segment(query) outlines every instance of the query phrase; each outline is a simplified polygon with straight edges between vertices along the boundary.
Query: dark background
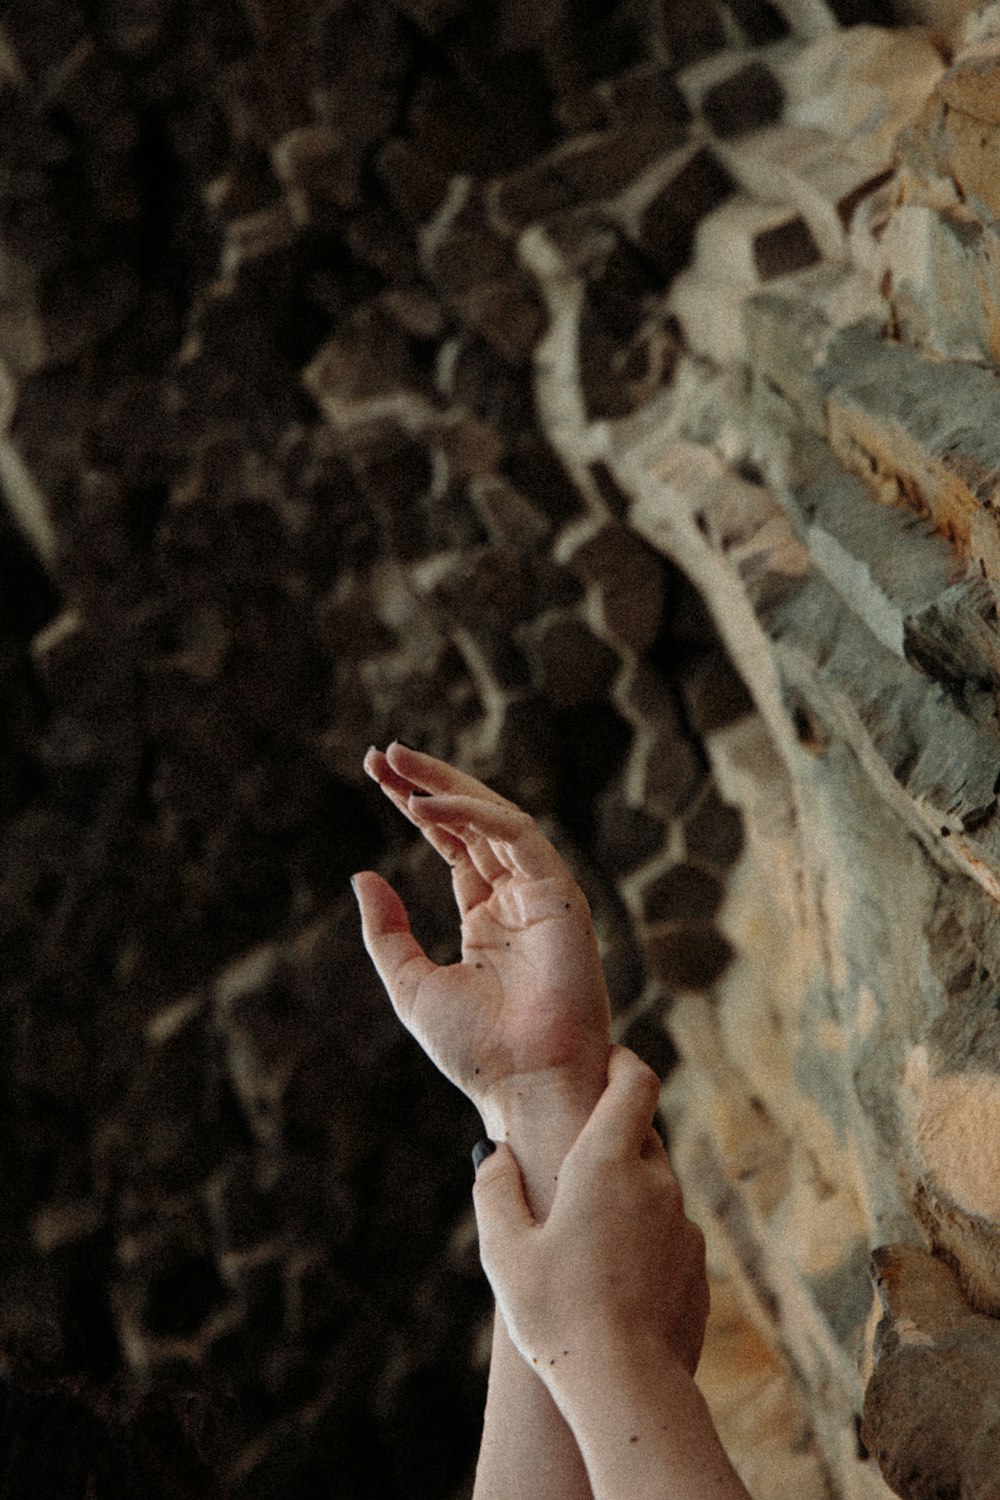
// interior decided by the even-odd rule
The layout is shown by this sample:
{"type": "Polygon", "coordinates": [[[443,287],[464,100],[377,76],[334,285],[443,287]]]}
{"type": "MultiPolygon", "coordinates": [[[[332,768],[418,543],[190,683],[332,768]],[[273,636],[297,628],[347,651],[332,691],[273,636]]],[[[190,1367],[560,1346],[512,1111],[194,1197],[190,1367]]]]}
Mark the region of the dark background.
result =
{"type": "MultiPolygon", "coordinates": [[[[740,843],[739,819],[713,789],[701,736],[749,707],[696,594],[627,529],[627,500],[596,465],[604,516],[593,542],[558,564],[552,542],[587,507],[537,422],[531,356],[547,324],[542,296],[516,258],[520,228],[543,221],[588,285],[580,327],[581,379],[591,417],[623,416],[670,376],[681,338],[660,305],[703,213],[733,189],[707,145],[666,185],[629,241],[600,203],[692,130],[673,72],[735,38],[761,45],[789,33],[782,10],[764,0],[676,3],[250,0],[33,0],[4,7],[0,124],[0,353],[5,428],[0,446],[0,954],[0,1151],[0,1345],[6,1357],[0,1496],[222,1495],[410,1499],[468,1496],[486,1392],[481,1346],[492,1308],[471,1229],[471,1152],[479,1117],[400,1027],[363,953],[348,875],[375,866],[395,882],[432,957],[454,957],[458,940],[445,869],[361,772],[364,749],[395,737],[466,766],[539,816],[585,888],[605,950],[618,1035],[666,1075],[674,1056],[661,1020],[678,985],[711,987],[730,957],[712,924],[740,843]],[[638,926],[618,882],[661,848],[674,819],[683,820],[686,857],[646,888],[638,926]],[[464,204],[430,251],[423,233],[459,179],[464,204]]],[[[702,106],[722,137],[781,117],[781,87],[760,64],[702,106]]],[[[877,5],[843,5],[840,21],[889,19],[877,5]]]]}

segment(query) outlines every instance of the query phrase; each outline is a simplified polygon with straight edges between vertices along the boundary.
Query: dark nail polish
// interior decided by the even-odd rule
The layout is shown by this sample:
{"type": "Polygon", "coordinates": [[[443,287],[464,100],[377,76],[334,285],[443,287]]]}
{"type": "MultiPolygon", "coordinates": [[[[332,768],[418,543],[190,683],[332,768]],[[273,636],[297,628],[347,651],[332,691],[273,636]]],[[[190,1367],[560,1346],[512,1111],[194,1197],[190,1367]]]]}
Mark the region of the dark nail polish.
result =
{"type": "Polygon", "coordinates": [[[477,1174],[482,1161],[496,1150],[496,1143],[486,1138],[484,1138],[477,1142],[472,1151],[472,1155],[474,1170],[477,1174]]]}

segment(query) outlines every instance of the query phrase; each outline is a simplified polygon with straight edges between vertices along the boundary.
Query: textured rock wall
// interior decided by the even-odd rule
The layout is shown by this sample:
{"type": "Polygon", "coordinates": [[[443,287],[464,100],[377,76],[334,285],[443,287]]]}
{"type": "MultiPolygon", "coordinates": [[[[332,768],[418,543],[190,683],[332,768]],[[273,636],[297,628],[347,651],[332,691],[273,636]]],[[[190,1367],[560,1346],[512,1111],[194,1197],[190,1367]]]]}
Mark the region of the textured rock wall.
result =
{"type": "Polygon", "coordinates": [[[4,1106],[0,1337],[10,1371],[4,1438],[24,1494],[167,1494],[302,1495],[467,1496],[484,1398],[488,1308],[467,1196],[476,1117],[400,1031],[360,949],[347,873],[376,862],[399,887],[433,956],[455,951],[444,871],[393,822],[359,771],[365,747],[397,735],[465,765],[538,814],[588,891],[608,968],[617,1035],[661,1071],[672,1152],[709,1241],[714,1310],[701,1380],[754,1496],[878,1497],[992,1493],[990,1353],[1000,1299],[995,1198],[997,789],[995,537],[997,8],[748,0],[711,4],[217,3],[145,5],[11,7],[0,28],[0,611],[4,1106]]]}

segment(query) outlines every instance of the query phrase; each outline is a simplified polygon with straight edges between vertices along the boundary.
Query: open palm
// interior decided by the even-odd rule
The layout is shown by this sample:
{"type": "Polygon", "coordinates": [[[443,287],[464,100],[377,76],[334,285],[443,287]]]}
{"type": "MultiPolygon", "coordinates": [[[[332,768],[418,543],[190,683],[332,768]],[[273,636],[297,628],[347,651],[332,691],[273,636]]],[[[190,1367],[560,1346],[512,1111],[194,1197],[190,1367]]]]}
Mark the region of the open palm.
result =
{"type": "Polygon", "coordinates": [[[556,851],[526,813],[473,778],[436,759],[394,742],[385,754],[373,748],[365,758],[365,770],[451,866],[462,937],[462,961],[445,967],[434,964],[413,936],[403,902],[379,874],[367,870],[354,877],[365,945],[399,1017],[442,1071],[477,1104],[513,1081],[560,1071],[574,1076],[606,1063],[610,1041],[610,1015],[607,991],[586,899],[556,851]]]}

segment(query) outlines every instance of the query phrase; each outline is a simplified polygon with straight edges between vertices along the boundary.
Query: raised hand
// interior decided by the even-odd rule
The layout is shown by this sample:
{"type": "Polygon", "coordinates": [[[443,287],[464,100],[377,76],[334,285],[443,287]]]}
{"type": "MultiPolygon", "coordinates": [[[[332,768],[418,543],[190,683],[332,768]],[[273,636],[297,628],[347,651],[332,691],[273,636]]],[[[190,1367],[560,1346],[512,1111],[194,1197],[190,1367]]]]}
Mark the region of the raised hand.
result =
{"type": "Polygon", "coordinates": [[[443,1073],[468,1095],[488,1120],[490,1106],[552,1078],[580,1082],[592,1095],[604,1086],[610,1042],[610,1008],[587,901],[555,849],[525,812],[472,777],[436,759],[395,742],[383,753],[373,747],[365,757],[364,769],[450,865],[461,930],[461,962],[444,966],[434,964],[413,936],[403,903],[389,884],[374,871],[360,872],[354,879],[365,945],[398,1015],[443,1073]]]}

